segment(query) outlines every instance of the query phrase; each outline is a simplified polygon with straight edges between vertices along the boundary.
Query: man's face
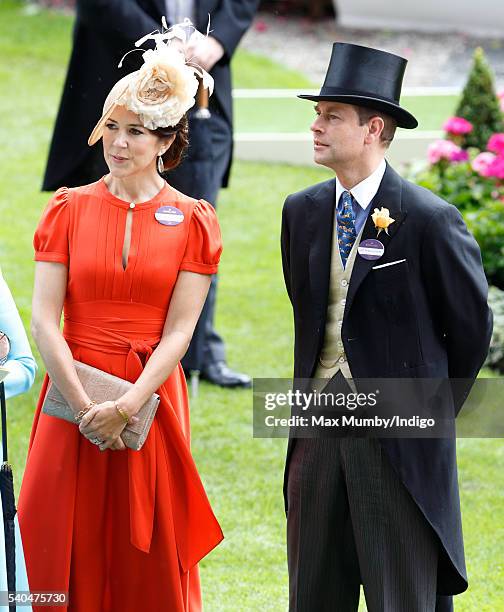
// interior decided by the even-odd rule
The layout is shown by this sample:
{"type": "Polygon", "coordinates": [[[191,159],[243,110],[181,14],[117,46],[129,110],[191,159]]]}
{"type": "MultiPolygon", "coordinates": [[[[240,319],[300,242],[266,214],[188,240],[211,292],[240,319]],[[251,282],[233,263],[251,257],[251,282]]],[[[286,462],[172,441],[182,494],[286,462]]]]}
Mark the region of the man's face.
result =
{"type": "Polygon", "coordinates": [[[336,171],[343,166],[358,160],[364,151],[364,141],[367,131],[367,125],[359,126],[359,118],[356,108],[352,105],[335,102],[319,101],[315,107],[316,117],[311,127],[314,143],[314,161],[318,164],[326,166],[336,171]]]}

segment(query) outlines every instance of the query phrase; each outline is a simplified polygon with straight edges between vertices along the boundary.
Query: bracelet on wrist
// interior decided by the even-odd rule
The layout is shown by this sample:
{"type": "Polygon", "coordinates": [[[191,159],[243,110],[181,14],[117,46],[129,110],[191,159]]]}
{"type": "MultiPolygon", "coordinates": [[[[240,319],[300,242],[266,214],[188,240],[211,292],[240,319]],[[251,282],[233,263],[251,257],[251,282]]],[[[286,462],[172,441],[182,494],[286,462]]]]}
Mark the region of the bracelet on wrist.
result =
{"type": "Polygon", "coordinates": [[[116,410],[126,424],[129,424],[129,417],[125,410],[120,407],[116,401],[114,404],[116,410]]]}
{"type": "Polygon", "coordinates": [[[96,405],[97,401],[92,400],[82,409],[81,409],[75,417],[75,420],[79,423],[87,412],[96,405]]]}

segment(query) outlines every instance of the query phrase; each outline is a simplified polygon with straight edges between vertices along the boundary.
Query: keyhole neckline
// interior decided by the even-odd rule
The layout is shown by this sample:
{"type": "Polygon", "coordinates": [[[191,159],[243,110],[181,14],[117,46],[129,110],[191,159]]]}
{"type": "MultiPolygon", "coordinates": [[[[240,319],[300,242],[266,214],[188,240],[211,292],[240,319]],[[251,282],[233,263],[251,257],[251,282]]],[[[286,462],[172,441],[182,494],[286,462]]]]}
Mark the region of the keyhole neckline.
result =
{"type": "Polygon", "coordinates": [[[128,210],[147,209],[155,207],[159,207],[162,203],[173,202],[176,191],[165,182],[160,191],[150,200],[142,202],[135,202],[123,200],[119,198],[110,192],[105,182],[104,177],[102,177],[98,182],[101,194],[103,198],[112,204],[123,209],[128,210]],[[131,206],[132,202],[135,206],[131,206]]]}

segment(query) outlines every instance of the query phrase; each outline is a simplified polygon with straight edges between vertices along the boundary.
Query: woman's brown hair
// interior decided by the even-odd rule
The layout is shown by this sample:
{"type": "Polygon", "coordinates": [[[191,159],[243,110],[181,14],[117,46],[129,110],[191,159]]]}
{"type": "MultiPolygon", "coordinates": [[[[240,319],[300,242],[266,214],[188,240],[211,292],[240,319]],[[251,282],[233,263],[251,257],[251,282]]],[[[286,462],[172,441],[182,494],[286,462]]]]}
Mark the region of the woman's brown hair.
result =
{"type": "Polygon", "coordinates": [[[176,126],[163,128],[163,127],[158,128],[152,132],[161,138],[167,138],[175,134],[175,138],[168,150],[162,156],[165,172],[175,168],[181,163],[183,155],[186,150],[189,143],[189,135],[188,120],[186,115],[184,115],[176,126]]]}

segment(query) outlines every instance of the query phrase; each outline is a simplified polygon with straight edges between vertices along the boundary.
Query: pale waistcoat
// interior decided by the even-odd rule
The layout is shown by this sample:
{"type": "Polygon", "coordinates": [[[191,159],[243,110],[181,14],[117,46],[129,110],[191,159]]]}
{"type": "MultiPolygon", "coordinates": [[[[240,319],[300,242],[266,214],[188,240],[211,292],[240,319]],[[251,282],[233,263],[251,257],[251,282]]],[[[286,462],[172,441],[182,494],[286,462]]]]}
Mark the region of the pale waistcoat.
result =
{"type": "Polygon", "coordinates": [[[315,378],[326,379],[332,378],[340,370],[344,377],[348,379],[352,377],[350,369],[345,353],[341,334],[343,318],[350,279],[357,254],[357,251],[364,225],[357,236],[347,261],[346,267],[343,269],[339,248],[337,226],[333,232],[329,292],[324,341],[315,373],[315,378]]]}

